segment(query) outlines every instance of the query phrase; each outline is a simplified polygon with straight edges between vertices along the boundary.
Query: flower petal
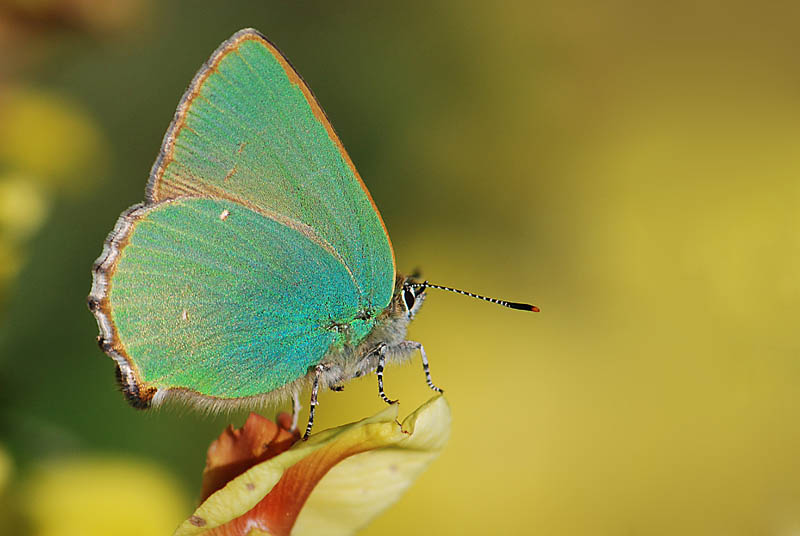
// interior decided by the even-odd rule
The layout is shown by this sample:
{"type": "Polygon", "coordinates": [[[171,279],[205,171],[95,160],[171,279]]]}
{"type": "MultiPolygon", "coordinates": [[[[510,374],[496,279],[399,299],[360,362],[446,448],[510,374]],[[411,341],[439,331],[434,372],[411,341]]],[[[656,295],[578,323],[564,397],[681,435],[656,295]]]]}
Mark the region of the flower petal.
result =
{"type": "Polygon", "coordinates": [[[404,420],[402,426],[403,435],[397,443],[350,457],[332,468],[319,483],[307,501],[297,520],[292,533],[296,535],[312,534],[341,535],[352,534],[365,526],[380,513],[398,500],[414,481],[438,455],[448,441],[451,415],[444,397],[437,397],[422,406],[404,420]]]}
{"type": "Polygon", "coordinates": [[[39,536],[129,536],[145,534],[163,534],[168,532],[185,511],[187,502],[178,483],[162,468],[143,461],[121,457],[92,457],[53,459],[37,467],[21,487],[20,502],[23,506],[23,513],[30,524],[30,533],[39,536]]]}
{"type": "Polygon", "coordinates": [[[257,534],[254,530],[274,535],[289,534],[351,534],[368,523],[373,517],[398,499],[443,447],[449,435],[450,415],[449,408],[444,398],[436,396],[410,415],[401,426],[396,421],[398,405],[391,406],[371,418],[316,434],[306,442],[297,443],[290,449],[249,469],[212,495],[177,529],[176,536],[186,536],[198,534],[243,535],[257,534]]]}
{"type": "Polygon", "coordinates": [[[285,413],[278,416],[279,425],[258,414],[252,412],[241,429],[234,429],[231,424],[208,448],[206,467],[204,471],[201,498],[201,502],[254,465],[271,458],[290,448],[301,437],[298,431],[290,431],[291,417],[285,413]]]}

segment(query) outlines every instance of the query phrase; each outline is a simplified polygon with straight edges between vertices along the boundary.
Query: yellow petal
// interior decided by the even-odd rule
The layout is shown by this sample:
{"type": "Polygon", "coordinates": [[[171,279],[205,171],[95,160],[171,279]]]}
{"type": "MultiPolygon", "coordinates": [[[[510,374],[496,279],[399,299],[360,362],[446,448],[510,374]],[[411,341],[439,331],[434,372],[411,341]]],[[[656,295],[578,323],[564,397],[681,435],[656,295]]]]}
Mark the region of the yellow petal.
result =
{"type": "Polygon", "coordinates": [[[16,173],[0,175],[0,231],[18,242],[30,237],[43,223],[49,208],[49,201],[44,194],[43,189],[32,178],[16,173]]]}
{"type": "Polygon", "coordinates": [[[60,95],[43,91],[26,88],[4,90],[0,95],[0,115],[3,119],[0,123],[0,164],[7,168],[35,179],[46,187],[55,187],[66,191],[79,192],[85,191],[86,182],[101,175],[107,165],[109,149],[96,124],[78,104],[60,95]]]}
{"type": "Polygon", "coordinates": [[[160,534],[168,534],[180,520],[186,501],[177,484],[168,474],[151,464],[124,458],[86,458],[50,462],[34,472],[22,495],[22,500],[34,534],[41,536],[90,536],[160,534]]]}

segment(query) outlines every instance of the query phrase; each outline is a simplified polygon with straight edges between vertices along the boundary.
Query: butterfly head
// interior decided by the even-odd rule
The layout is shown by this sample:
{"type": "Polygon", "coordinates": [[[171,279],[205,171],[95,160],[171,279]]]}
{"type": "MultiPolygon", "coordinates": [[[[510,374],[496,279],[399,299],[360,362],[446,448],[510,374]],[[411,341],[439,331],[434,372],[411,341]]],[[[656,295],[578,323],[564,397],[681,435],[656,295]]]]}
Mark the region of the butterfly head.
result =
{"type": "MultiPolygon", "coordinates": [[[[438,289],[459,294],[478,299],[513,309],[535,312],[540,312],[538,307],[527,303],[513,302],[485,296],[454,288],[431,283],[427,281],[420,282],[415,280],[415,276],[403,278],[398,278],[398,284],[402,286],[399,291],[402,297],[403,303],[408,312],[409,318],[413,318],[414,314],[421,303],[424,299],[425,293],[425,289],[429,288],[438,289]]],[[[395,299],[397,297],[398,291],[396,291],[395,299]]]]}
{"type": "Polygon", "coordinates": [[[413,286],[420,283],[412,276],[406,276],[398,275],[394,295],[389,309],[392,317],[403,317],[409,319],[413,319],[425,300],[426,295],[424,286],[413,286]]]}
{"type": "Polygon", "coordinates": [[[409,277],[405,279],[402,288],[401,293],[402,304],[409,319],[412,319],[421,306],[425,299],[426,295],[424,286],[411,286],[418,282],[409,277]]]}
{"type": "Polygon", "coordinates": [[[385,313],[394,318],[402,317],[408,320],[413,319],[424,301],[426,294],[426,289],[431,288],[438,289],[455,293],[478,299],[513,309],[535,312],[539,311],[538,307],[527,303],[513,302],[485,296],[454,288],[430,283],[426,280],[421,282],[416,279],[417,275],[407,276],[398,275],[396,279],[395,292],[391,303],[385,313]]]}

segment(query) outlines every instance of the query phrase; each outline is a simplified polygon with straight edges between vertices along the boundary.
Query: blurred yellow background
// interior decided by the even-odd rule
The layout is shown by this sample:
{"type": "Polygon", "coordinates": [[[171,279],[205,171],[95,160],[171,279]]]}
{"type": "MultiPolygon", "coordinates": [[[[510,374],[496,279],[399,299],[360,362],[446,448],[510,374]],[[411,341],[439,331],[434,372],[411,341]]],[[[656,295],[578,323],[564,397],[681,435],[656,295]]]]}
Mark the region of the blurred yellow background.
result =
{"type": "MultiPolygon", "coordinates": [[[[158,505],[156,532],[170,533],[197,499],[206,446],[229,420],[180,411],[138,412],[128,408],[115,387],[112,362],[97,349],[95,320],[85,307],[91,266],[120,211],[143,198],[145,181],[179,97],[197,69],[217,45],[240,27],[257,27],[281,48],[316,93],[369,187],[391,232],[400,272],[420,268],[430,281],[541,306],[536,316],[432,290],[409,335],[425,344],[435,382],[444,388],[454,414],[452,441],[403,499],[364,531],[377,534],[800,534],[800,340],[796,332],[800,307],[800,58],[799,7],[778,4],[699,2],[461,2],[453,0],[376,5],[370,2],[248,3],[71,0],[3,1],[0,10],[0,532],[13,534],[90,534],[73,530],[51,531],[41,505],[69,495],[70,485],[87,489],[86,506],[108,497],[128,473],[141,476],[140,494],[118,504],[119,516],[145,517],[158,505]]],[[[322,397],[316,430],[369,416],[382,408],[373,376],[322,397]]],[[[412,365],[386,371],[386,389],[406,414],[430,396],[417,358],[412,365]]],[[[94,520],[97,507],[70,509],[94,520]]]]}

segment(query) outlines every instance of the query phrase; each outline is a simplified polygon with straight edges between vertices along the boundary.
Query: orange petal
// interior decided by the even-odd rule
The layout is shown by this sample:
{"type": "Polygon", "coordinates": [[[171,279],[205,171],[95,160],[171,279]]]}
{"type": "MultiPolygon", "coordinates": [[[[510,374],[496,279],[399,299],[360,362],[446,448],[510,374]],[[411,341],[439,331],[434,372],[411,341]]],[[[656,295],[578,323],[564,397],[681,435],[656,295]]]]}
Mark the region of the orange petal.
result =
{"type": "Polygon", "coordinates": [[[254,465],[276,456],[291,447],[300,438],[299,431],[290,431],[291,417],[284,412],[277,417],[278,425],[258,414],[252,412],[241,429],[234,429],[231,424],[208,448],[206,465],[203,475],[201,502],[254,465]]]}
{"type": "MultiPolygon", "coordinates": [[[[224,536],[247,536],[250,530],[257,528],[275,536],[289,535],[298,515],[313,489],[326,473],[339,462],[353,455],[387,444],[387,434],[381,433],[374,426],[362,429],[360,434],[353,434],[344,441],[331,442],[306,457],[286,470],[280,480],[264,498],[252,509],[245,514],[209,532],[209,534],[224,536]]],[[[399,424],[396,430],[399,434],[400,428],[399,424]]]]}

